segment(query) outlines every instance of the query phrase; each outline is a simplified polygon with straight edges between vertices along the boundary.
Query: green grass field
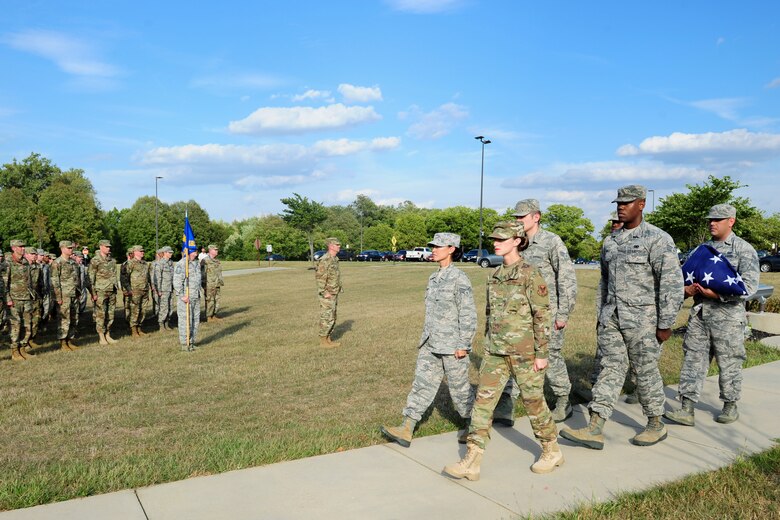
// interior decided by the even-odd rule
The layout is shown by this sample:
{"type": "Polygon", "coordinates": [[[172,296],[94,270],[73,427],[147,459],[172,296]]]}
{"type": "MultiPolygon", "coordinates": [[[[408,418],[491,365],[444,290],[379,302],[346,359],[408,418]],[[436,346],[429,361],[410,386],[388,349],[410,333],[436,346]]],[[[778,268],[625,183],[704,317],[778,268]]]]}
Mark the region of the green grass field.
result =
{"type": "MultiPolygon", "coordinates": [[[[64,353],[54,350],[54,331],[50,328],[35,359],[12,364],[8,349],[0,351],[0,421],[5,445],[0,456],[0,509],[11,509],[67,499],[383,443],[377,426],[398,421],[414,374],[416,350],[423,319],[423,299],[427,278],[435,268],[434,264],[342,263],[344,285],[334,337],[343,343],[337,350],[323,350],[318,347],[316,287],[313,274],[306,262],[280,262],[274,265],[291,269],[225,278],[221,322],[202,324],[199,341],[202,348],[192,354],[179,353],[176,332],[156,332],[135,340],[129,338],[121,316],[117,317],[118,346],[99,347],[89,317],[82,331],[80,352],[64,353]]],[[[594,289],[599,275],[596,270],[578,270],[579,298],[567,332],[566,355],[575,385],[588,376],[595,347],[594,289]]],[[[419,427],[418,437],[456,429],[456,415],[441,391],[429,416],[419,427]]],[[[681,361],[681,338],[676,336],[667,344],[660,366],[666,383],[676,382],[681,361]]],[[[466,263],[464,269],[473,281],[482,331],[484,324],[485,284],[488,271],[466,263]]],[[[749,342],[750,365],[780,359],[780,352],[749,342]]],[[[480,333],[472,356],[474,377],[481,352],[480,333]]],[[[761,275],[766,283],[780,282],[780,275],[761,275]]],[[[229,267],[256,267],[256,261],[229,267]]],[[[681,312],[678,324],[684,324],[685,312],[681,312]]]]}

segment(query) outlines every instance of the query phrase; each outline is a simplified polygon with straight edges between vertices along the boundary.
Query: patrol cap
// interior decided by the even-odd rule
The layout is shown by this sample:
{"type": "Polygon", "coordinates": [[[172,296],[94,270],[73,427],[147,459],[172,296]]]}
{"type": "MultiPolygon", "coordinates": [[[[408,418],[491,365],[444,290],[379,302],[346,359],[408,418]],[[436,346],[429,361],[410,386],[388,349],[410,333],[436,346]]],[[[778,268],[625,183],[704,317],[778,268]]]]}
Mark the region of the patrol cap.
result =
{"type": "Polygon", "coordinates": [[[126,252],[127,255],[131,255],[133,252],[133,247],[129,247],[126,252]]]}
{"type": "Polygon", "coordinates": [[[617,196],[612,202],[614,203],[621,202],[631,202],[638,199],[646,199],[647,190],[645,186],[639,185],[628,185],[618,189],[617,196]]]}
{"type": "Polygon", "coordinates": [[[512,221],[503,221],[495,224],[493,231],[487,238],[499,239],[502,240],[516,238],[525,237],[524,226],[522,222],[512,221]]]}
{"type": "Polygon", "coordinates": [[[173,249],[169,246],[165,246],[161,248],[161,252],[166,253],[173,253],[173,249]]]}
{"type": "Polygon", "coordinates": [[[529,213],[533,213],[540,212],[540,207],[538,199],[525,199],[518,202],[515,207],[515,211],[512,215],[516,217],[523,217],[529,213]]]}
{"type": "Polygon", "coordinates": [[[708,215],[703,218],[708,219],[715,219],[717,220],[729,218],[736,218],[736,208],[729,204],[719,204],[713,206],[709,211],[708,215]]]}
{"type": "Polygon", "coordinates": [[[71,241],[67,240],[63,240],[59,242],[59,247],[62,248],[73,248],[73,244],[71,241]]]}
{"type": "Polygon", "coordinates": [[[140,245],[133,245],[131,249],[132,252],[136,252],[141,251],[139,252],[144,252],[144,247],[140,245]]]}
{"type": "Polygon", "coordinates": [[[111,247],[111,242],[108,240],[103,239],[105,240],[101,240],[98,242],[98,246],[104,246],[111,247]]]}
{"type": "Polygon", "coordinates": [[[450,246],[459,247],[460,245],[461,237],[457,234],[445,232],[441,233],[435,233],[433,239],[427,244],[430,246],[450,246]]]}
{"type": "Polygon", "coordinates": [[[209,244],[208,246],[208,250],[219,250],[218,246],[214,244],[209,244]]]}
{"type": "Polygon", "coordinates": [[[16,240],[16,239],[10,241],[10,246],[13,247],[25,247],[26,243],[22,240],[16,240]]]}
{"type": "Polygon", "coordinates": [[[340,240],[334,237],[330,237],[325,240],[326,245],[336,245],[340,246],[341,245],[340,240]]]}
{"type": "Polygon", "coordinates": [[[619,221],[616,210],[610,213],[610,219],[608,219],[612,222],[619,221]]]}
{"type": "Polygon", "coordinates": [[[37,249],[37,253],[38,255],[45,256],[47,253],[42,249],[37,249]]]}
{"type": "Polygon", "coordinates": [[[74,251],[73,254],[73,256],[81,258],[85,257],[81,251],[74,251]]]}
{"type": "Polygon", "coordinates": [[[37,248],[31,247],[26,247],[24,253],[26,254],[37,255],[37,248]]]}

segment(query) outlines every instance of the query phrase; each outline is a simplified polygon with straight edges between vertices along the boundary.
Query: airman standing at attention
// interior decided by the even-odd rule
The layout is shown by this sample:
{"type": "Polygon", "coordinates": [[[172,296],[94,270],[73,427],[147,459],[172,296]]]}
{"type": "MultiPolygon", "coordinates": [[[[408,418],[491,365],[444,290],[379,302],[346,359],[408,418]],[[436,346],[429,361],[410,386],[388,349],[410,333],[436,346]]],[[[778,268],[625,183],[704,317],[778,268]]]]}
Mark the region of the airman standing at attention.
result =
{"type": "Polygon", "coordinates": [[[99,248],[96,256],[91,260],[88,270],[88,276],[90,283],[90,290],[91,298],[94,304],[94,319],[100,344],[104,345],[116,343],[109,333],[114,320],[117,290],[117,276],[116,261],[111,255],[111,244],[109,240],[100,240],[98,244],[99,248]]]}
{"type": "Polygon", "coordinates": [[[219,251],[217,245],[211,244],[208,247],[208,255],[201,260],[202,278],[202,282],[205,295],[206,313],[206,321],[213,320],[221,320],[216,314],[219,309],[221,288],[224,284],[221,264],[217,257],[219,251]]]}
{"type": "Polygon", "coordinates": [[[78,250],[74,250],[72,257],[78,266],[80,286],[78,293],[78,303],[79,301],[78,310],[79,318],[86,310],[90,292],[88,275],[86,266],[84,263],[84,257],[82,251],[78,250]]]}
{"type": "Polygon", "coordinates": [[[674,241],[667,233],[643,220],[643,210],[645,206],[646,188],[640,185],[629,185],[619,189],[616,200],[618,216],[624,224],[623,230],[605,238],[601,252],[601,276],[596,295],[598,317],[597,330],[597,348],[602,352],[601,371],[592,392],[593,398],[589,404],[590,420],[588,427],[575,430],[565,428],[560,431],[562,437],[592,449],[604,449],[603,427],[612,414],[629,368],[629,359],[636,365],[638,395],[642,410],[648,421],[644,430],[630,440],[637,446],[651,446],[667,438],[667,430],[661,419],[664,411],[665,395],[658,365],[663,343],[672,335],[672,329],[683,300],[683,278],[674,241]]]}
{"type": "Polygon", "coordinates": [[[173,252],[172,248],[168,246],[164,246],[161,250],[161,256],[154,265],[153,270],[153,291],[158,300],[157,315],[160,330],[169,330],[168,321],[172,314],[173,275],[174,265],[171,259],[173,252]]]}
{"type": "Polygon", "coordinates": [[[150,278],[149,265],[144,259],[144,248],[140,245],[136,245],[132,247],[133,258],[128,261],[126,269],[126,276],[129,282],[130,294],[130,326],[132,335],[138,337],[146,334],[140,329],[144,319],[144,307],[149,289],[150,285],[150,278]]]}
{"type": "MultiPolygon", "coordinates": [[[[517,203],[513,215],[518,222],[522,222],[529,244],[522,254],[524,260],[538,268],[547,283],[553,322],[549,346],[549,361],[545,378],[555,397],[555,405],[552,409],[552,416],[555,422],[561,422],[571,416],[572,410],[569,399],[572,386],[563,353],[565,327],[574,308],[577,291],[576,274],[566,246],[559,236],[540,227],[541,214],[539,202],[535,199],[524,199],[517,203]]],[[[513,414],[517,391],[510,380],[495,411],[494,421],[512,426],[514,422],[513,414]]]]}
{"type": "Polygon", "coordinates": [[[318,293],[320,306],[319,335],[321,348],[337,348],[341,343],[332,341],[330,337],[336,321],[338,297],[342,289],[339,262],[337,255],[341,247],[340,241],[336,238],[326,238],[327,249],[318,262],[315,273],[318,286],[318,293]]]}
{"type": "Polygon", "coordinates": [[[29,325],[30,333],[27,343],[22,347],[25,352],[29,351],[40,346],[34,341],[39,329],[41,317],[41,307],[43,288],[42,271],[41,266],[38,262],[38,256],[37,249],[32,247],[25,247],[25,258],[28,262],[30,270],[30,278],[33,298],[31,302],[31,320],[29,325]]]}
{"type": "Polygon", "coordinates": [[[13,240],[10,242],[12,254],[8,260],[8,268],[4,275],[4,285],[6,289],[5,298],[5,303],[8,309],[10,324],[10,339],[12,354],[12,360],[17,361],[25,360],[29,354],[24,354],[21,349],[28,343],[31,332],[31,327],[33,300],[33,290],[30,275],[30,267],[25,255],[25,243],[21,240],[13,240]]]}
{"type": "MultiPolygon", "coordinates": [[[[2,301],[3,303],[0,307],[0,332],[7,332],[9,325],[9,314],[7,306],[5,304],[5,290],[8,288],[4,288],[3,297],[2,301]]],[[[6,274],[8,269],[8,263],[4,256],[2,250],[0,250],[0,279],[5,279],[6,274]]]]}
{"type": "Polygon", "coordinates": [[[131,299],[132,301],[130,282],[127,271],[129,263],[133,258],[133,247],[127,249],[126,254],[126,260],[120,265],[120,286],[123,293],[123,308],[125,315],[125,319],[129,328],[131,320],[131,299]]]}
{"type": "Polygon", "coordinates": [[[150,287],[152,307],[152,314],[157,318],[159,311],[159,302],[158,295],[155,289],[157,283],[155,279],[155,275],[158,264],[162,257],[162,248],[158,248],[155,253],[155,258],[150,264],[150,287]]]}
{"type": "Polygon", "coordinates": [[[78,266],[72,258],[73,245],[71,241],[64,240],[59,242],[61,254],[51,265],[52,288],[58,311],[59,320],[58,327],[58,334],[61,350],[66,351],[73,351],[79,348],[73,341],[76,333],[78,306],[77,293],[79,289],[79,277],[78,266]]]}
{"type": "Polygon", "coordinates": [[[201,271],[197,258],[198,254],[197,248],[193,248],[188,254],[183,255],[182,259],[175,264],[173,276],[173,287],[176,293],[179,339],[182,352],[191,352],[195,350],[200,318],[200,305],[201,271]],[[189,339],[187,335],[187,326],[189,322],[189,339]],[[189,287],[189,294],[186,292],[189,287]]]}

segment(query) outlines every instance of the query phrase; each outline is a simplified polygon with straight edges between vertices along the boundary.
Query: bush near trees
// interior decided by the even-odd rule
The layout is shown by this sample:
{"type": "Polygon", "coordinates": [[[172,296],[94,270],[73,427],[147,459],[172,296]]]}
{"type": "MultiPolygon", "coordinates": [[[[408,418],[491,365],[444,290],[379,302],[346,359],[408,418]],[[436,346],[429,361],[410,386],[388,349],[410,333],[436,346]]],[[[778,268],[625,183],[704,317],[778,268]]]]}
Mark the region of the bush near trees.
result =
{"type": "MultiPolygon", "coordinates": [[[[186,210],[200,246],[215,243],[221,247],[221,256],[227,260],[253,260],[264,257],[267,245],[289,259],[308,259],[315,250],[324,249],[324,239],[337,236],[344,248],[357,252],[362,249],[391,250],[394,237],[397,250],[424,246],[436,232],[452,232],[461,235],[463,251],[478,247],[480,227],[479,209],[460,206],[438,209],[421,208],[408,201],[392,206],[378,204],[365,195],[358,195],[351,204],[328,206],[295,193],[281,200],[286,207],[282,214],[260,216],[228,223],[211,220],[206,210],[193,200],[168,203],[157,201],[159,246],[168,245],[178,250],[186,210]],[[255,247],[256,240],[261,247],[259,252],[255,247]]],[[[116,258],[123,258],[126,247],[138,244],[145,246],[147,259],[153,258],[155,247],[155,197],[141,196],[130,208],[102,210],[91,183],[79,168],[63,171],[48,159],[33,153],[21,161],[14,160],[0,167],[0,240],[6,247],[11,239],[19,238],[52,252],[58,252],[58,240],[69,239],[94,248],[101,237],[111,239],[116,258]]],[[[752,205],[749,199],[735,195],[735,191],[746,186],[726,176],[721,178],[711,176],[701,184],[687,185],[688,191],[661,198],[656,210],[645,214],[647,220],[668,232],[682,251],[688,250],[709,238],[705,214],[712,205],[727,202],[738,208],[735,232],[759,249],[771,249],[780,239],[780,213],[768,216],[752,205]]],[[[577,206],[554,204],[542,212],[541,227],[560,235],[572,258],[599,258],[600,242],[609,232],[608,224],[599,230],[601,239],[594,237],[594,225],[577,206]]],[[[483,207],[482,217],[484,237],[498,220],[513,219],[511,207],[502,213],[483,207]]],[[[490,241],[484,238],[483,247],[490,249],[490,241]]]]}

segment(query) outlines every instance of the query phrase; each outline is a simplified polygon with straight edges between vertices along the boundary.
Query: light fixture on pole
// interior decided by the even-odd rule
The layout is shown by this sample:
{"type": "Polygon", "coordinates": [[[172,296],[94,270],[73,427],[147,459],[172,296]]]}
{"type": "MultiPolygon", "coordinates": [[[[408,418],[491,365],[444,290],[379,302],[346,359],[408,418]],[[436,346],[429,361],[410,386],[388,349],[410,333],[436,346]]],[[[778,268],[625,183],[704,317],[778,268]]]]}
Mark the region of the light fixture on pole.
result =
{"type": "Polygon", "coordinates": [[[655,210],[655,190],[653,189],[648,189],[647,191],[652,193],[652,212],[656,211],[655,210]]]}
{"type": "Polygon", "coordinates": [[[485,145],[491,143],[491,141],[483,136],[477,136],[474,138],[481,142],[482,147],[481,164],[480,187],[480,198],[479,217],[480,221],[479,236],[479,247],[476,261],[478,265],[482,256],[483,223],[483,195],[484,173],[484,161],[485,145]]]}
{"type": "Polygon", "coordinates": [[[159,249],[159,236],[158,215],[158,180],[164,178],[160,176],[156,176],[155,179],[155,254],[159,249]]]}

